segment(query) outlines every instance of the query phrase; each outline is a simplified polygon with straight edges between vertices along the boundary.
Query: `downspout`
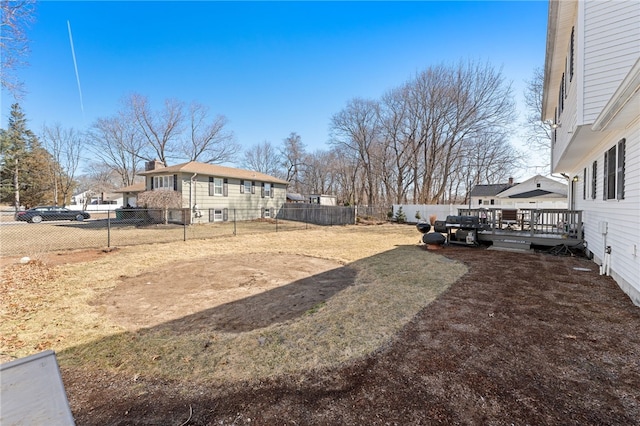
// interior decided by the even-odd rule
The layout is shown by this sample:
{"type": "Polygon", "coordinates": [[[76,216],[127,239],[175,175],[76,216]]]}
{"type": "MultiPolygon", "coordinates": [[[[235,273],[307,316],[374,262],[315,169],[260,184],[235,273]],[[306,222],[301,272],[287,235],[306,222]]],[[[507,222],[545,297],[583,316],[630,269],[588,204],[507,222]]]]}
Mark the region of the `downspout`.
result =
{"type": "Polygon", "coordinates": [[[193,186],[198,173],[194,173],[192,177],[190,179],[190,195],[189,199],[190,215],[190,222],[193,223],[194,213],[196,210],[196,197],[197,191],[193,191],[193,186]],[[192,197],[193,199],[193,204],[192,201],[192,197]],[[193,193],[193,198],[192,196],[193,193]]]}

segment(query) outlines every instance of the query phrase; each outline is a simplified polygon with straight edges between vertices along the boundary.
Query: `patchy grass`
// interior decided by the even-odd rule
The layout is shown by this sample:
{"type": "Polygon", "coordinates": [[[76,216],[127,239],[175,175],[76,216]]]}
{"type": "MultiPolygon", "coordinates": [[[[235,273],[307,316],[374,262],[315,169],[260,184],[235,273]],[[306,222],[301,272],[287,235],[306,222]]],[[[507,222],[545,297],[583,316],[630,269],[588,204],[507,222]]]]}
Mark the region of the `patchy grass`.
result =
{"type": "Polygon", "coordinates": [[[8,266],[3,270],[0,355],[3,361],[49,348],[57,350],[60,365],[100,369],[122,373],[136,379],[143,377],[173,380],[207,381],[229,381],[270,376],[330,366],[365,356],[383,345],[420,310],[467,271],[464,266],[423,250],[417,246],[420,236],[413,226],[386,225],[363,227],[337,227],[174,243],[126,247],[98,260],[50,268],[42,263],[8,266]],[[311,256],[334,260],[359,271],[354,284],[308,310],[305,315],[247,332],[235,333],[195,328],[190,332],[177,333],[162,325],[129,332],[109,320],[94,303],[99,296],[112,290],[120,277],[134,276],[172,262],[183,260],[215,261],[215,253],[236,254],[240,260],[246,255],[274,253],[311,256]]]}

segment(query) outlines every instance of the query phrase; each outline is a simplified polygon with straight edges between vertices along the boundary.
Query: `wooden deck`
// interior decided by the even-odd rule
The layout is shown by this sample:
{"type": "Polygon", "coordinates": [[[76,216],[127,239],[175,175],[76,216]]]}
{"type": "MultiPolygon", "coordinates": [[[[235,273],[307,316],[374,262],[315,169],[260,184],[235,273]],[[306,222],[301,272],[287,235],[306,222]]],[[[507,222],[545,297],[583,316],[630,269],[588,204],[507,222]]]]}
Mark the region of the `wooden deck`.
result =
{"type": "Polygon", "coordinates": [[[527,249],[535,246],[544,247],[564,246],[574,248],[583,248],[584,243],[583,234],[582,211],[558,209],[518,209],[516,216],[512,215],[514,209],[509,209],[509,215],[504,215],[502,209],[459,209],[459,215],[478,216],[483,226],[477,232],[477,240],[481,243],[488,243],[499,247],[518,248],[527,249]],[[509,216],[509,220],[502,219],[509,216]]]}

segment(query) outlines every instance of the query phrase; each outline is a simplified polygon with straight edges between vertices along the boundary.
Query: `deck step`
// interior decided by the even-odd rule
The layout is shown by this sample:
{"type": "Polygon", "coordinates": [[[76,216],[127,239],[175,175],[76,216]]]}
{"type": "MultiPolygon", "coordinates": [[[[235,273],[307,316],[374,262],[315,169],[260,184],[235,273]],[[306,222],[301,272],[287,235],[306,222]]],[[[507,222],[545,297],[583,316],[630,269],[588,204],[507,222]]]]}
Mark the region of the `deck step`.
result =
{"type": "Polygon", "coordinates": [[[531,247],[531,243],[526,241],[513,239],[497,239],[493,241],[493,249],[506,249],[528,251],[531,247]]]}

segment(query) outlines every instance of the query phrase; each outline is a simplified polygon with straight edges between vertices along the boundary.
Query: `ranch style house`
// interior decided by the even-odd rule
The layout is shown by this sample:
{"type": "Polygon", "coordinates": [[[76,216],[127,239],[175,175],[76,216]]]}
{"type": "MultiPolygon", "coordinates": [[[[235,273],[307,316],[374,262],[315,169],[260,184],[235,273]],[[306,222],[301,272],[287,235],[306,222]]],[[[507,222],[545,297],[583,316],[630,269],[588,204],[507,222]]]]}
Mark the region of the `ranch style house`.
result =
{"type": "Polygon", "coordinates": [[[190,215],[187,219],[188,223],[203,223],[234,220],[252,220],[262,218],[275,218],[279,210],[286,200],[287,181],[258,172],[192,161],[167,167],[160,162],[147,162],[145,171],[138,174],[145,177],[144,191],[177,191],[181,197],[182,208],[190,210],[190,215]]]}

